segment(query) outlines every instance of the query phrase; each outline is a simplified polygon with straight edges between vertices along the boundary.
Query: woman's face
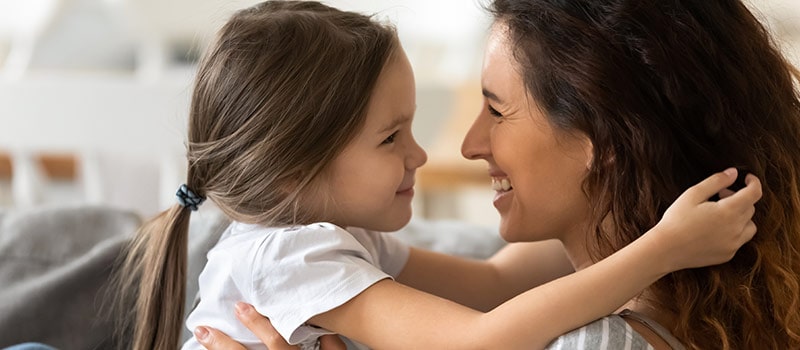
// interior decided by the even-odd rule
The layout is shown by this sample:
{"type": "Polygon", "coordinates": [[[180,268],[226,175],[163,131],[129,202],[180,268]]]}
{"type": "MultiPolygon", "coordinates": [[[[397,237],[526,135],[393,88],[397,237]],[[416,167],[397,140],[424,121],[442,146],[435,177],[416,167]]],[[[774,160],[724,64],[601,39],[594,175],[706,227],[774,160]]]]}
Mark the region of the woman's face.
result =
{"type": "Polygon", "coordinates": [[[573,135],[554,129],[536,103],[526,92],[507,38],[505,26],[496,24],[491,31],[485,55],[482,73],[483,107],[465,138],[462,147],[462,154],[469,159],[482,159],[487,161],[496,195],[493,203],[501,216],[500,233],[506,241],[536,241],[555,238],[567,241],[569,235],[579,234],[586,224],[589,212],[588,201],[582,190],[581,185],[591,162],[592,144],[583,134],[573,135]]]}

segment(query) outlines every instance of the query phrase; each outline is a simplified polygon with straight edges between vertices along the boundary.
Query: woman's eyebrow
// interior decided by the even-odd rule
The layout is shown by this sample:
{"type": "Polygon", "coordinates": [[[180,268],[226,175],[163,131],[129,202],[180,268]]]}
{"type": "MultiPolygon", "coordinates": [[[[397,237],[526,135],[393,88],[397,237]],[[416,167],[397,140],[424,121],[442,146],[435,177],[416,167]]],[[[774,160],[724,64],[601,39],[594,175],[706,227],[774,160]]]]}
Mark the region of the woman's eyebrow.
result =
{"type": "Polygon", "coordinates": [[[482,88],[482,92],[483,96],[498,103],[503,104],[503,101],[494,93],[485,88],[482,88]]]}

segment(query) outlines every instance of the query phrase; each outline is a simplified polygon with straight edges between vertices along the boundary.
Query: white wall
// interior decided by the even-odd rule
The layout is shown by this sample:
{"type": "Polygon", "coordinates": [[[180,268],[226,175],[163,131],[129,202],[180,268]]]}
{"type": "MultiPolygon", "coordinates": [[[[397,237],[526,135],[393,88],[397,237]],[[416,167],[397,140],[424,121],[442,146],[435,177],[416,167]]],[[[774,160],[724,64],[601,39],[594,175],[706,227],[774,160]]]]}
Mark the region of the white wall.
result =
{"type": "MultiPolygon", "coordinates": [[[[142,168],[142,159],[151,158],[152,167],[159,168],[182,155],[188,97],[194,67],[175,56],[197,55],[233,11],[254,4],[257,0],[0,0],[0,150],[23,155],[41,151],[76,152],[99,162],[81,170],[87,172],[105,169],[105,173],[119,172],[121,164],[107,161],[109,154],[117,155],[116,161],[127,158],[142,168]]],[[[488,19],[477,0],[327,0],[328,4],[345,9],[369,13],[396,24],[402,42],[414,67],[418,85],[418,112],[414,127],[421,144],[435,154],[431,161],[459,157],[457,144],[465,128],[447,121],[457,118],[468,121],[478,108],[457,108],[456,103],[464,104],[463,88],[476,89],[488,19]]],[[[800,60],[800,0],[752,0],[752,4],[776,34],[795,64],[800,60]]],[[[181,171],[174,169],[141,172],[143,177],[157,194],[148,196],[169,204],[172,191],[165,190],[181,179],[181,171]]],[[[129,187],[107,182],[103,184],[87,184],[83,200],[106,202],[133,194],[121,190],[129,187]],[[115,188],[122,193],[108,193],[115,188]]],[[[457,200],[466,207],[458,211],[480,222],[495,222],[494,211],[480,193],[480,200],[457,200]],[[467,203],[487,203],[483,207],[467,203]],[[474,213],[489,213],[484,218],[474,213]]],[[[9,187],[0,183],[0,203],[8,203],[9,187]]],[[[431,208],[430,212],[451,213],[448,209],[431,208]]]]}

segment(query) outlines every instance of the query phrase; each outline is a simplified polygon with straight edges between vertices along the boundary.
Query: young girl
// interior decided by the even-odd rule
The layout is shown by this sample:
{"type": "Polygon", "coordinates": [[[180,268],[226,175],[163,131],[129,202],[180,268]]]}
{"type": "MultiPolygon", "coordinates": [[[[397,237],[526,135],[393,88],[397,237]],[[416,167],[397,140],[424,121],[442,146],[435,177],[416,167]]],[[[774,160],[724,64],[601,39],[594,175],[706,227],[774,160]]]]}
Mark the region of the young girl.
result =
{"type": "MultiPolygon", "coordinates": [[[[755,231],[736,239],[749,222],[753,202],[735,194],[722,200],[726,205],[703,205],[710,196],[732,183],[731,172],[716,175],[680,197],[656,227],[628,247],[589,268],[518,295],[555,268],[545,266],[541,275],[508,274],[487,264],[410,249],[383,231],[397,231],[410,220],[415,170],[426,162],[426,155],[413,139],[411,125],[416,105],[412,70],[393,29],[358,14],[340,11],[314,2],[268,1],[237,13],[222,29],[215,45],[206,54],[198,72],[189,121],[187,183],[178,190],[179,204],[147,223],[139,232],[126,262],[128,289],[137,292],[134,349],[171,349],[178,345],[183,312],[188,216],[208,197],[234,221],[208,255],[208,263],[200,277],[200,301],[187,320],[188,328],[209,324],[254,349],[260,342],[234,318],[234,302],[243,301],[254,305],[290,343],[311,349],[320,335],[336,332],[372,348],[429,349],[540,348],[560,334],[614,311],[645,287],[673,270],[725,262],[755,231]]],[[[201,348],[193,338],[183,348],[201,348]]]]}

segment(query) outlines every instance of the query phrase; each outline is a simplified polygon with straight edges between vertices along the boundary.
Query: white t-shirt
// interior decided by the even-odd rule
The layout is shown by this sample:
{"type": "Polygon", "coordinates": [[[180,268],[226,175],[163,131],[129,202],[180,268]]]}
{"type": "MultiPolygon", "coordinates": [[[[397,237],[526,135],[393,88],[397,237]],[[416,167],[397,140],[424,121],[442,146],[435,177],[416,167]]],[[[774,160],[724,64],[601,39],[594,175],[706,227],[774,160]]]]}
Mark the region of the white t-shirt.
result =
{"type": "MultiPolygon", "coordinates": [[[[250,349],[265,349],[264,345],[235,318],[234,308],[236,301],[251,303],[258,312],[268,317],[279,333],[292,344],[300,344],[303,349],[312,348],[318,337],[331,332],[305,324],[310,318],[340,306],[380,280],[396,277],[404,267],[409,253],[408,246],[390,235],[357,228],[344,229],[329,223],[319,223],[303,226],[281,227],[267,227],[233,222],[208,254],[208,261],[199,278],[199,290],[200,302],[187,318],[186,325],[191,330],[201,325],[217,328],[250,349]]],[[[184,344],[183,349],[205,349],[192,337],[184,344]]]]}

